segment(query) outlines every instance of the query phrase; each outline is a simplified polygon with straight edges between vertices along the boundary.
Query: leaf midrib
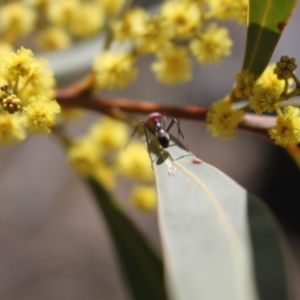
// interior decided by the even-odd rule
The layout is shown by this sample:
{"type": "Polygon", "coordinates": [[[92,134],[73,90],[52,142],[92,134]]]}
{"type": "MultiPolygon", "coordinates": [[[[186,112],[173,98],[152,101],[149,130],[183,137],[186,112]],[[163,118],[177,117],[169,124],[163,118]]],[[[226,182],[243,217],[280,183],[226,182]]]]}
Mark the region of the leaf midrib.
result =
{"type": "Polygon", "coordinates": [[[181,164],[176,161],[169,155],[168,155],[173,164],[200,187],[209,200],[211,204],[216,215],[217,220],[219,220],[222,229],[227,237],[228,242],[231,249],[235,270],[235,279],[236,285],[234,286],[238,289],[240,285],[239,279],[241,276],[241,271],[246,275],[248,268],[248,261],[244,254],[242,243],[237,233],[215,197],[201,180],[181,164]]]}
{"type": "Polygon", "coordinates": [[[255,44],[254,50],[249,63],[248,67],[251,69],[251,66],[255,57],[256,57],[258,51],[261,38],[262,34],[262,29],[266,23],[267,17],[272,6],[272,2],[273,1],[269,0],[267,1],[267,5],[263,15],[262,20],[260,24],[260,30],[257,38],[255,44]]]}

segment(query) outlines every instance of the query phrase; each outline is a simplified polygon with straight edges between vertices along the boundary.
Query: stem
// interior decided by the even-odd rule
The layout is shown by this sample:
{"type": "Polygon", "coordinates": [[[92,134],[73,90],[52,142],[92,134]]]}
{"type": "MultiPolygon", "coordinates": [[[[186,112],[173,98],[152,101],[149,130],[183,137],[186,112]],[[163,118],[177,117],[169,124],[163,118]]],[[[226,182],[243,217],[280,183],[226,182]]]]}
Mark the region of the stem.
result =
{"type": "Polygon", "coordinates": [[[280,101],[284,101],[297,96],[300,94],[300,86],[298,89],[297,86],[294,90],[287,94],[283,95],[281,95],[279,99],[280,101]]]}
{"type": "Polygon", "coordinates": [[[300,88],[300,83],[296,75],[292,72],[291,75],[292,73],[292,77],[296,84],[297,88],[300,88]]]}
{"type": "Polygon", "coordinates": [[[56,92],[56,98],[60,97],[63,102],[64,98],[66,100],[75,98],[79,96],[82,97],[87,96],[91,93],[90,88],[91,85],[94,79],[95,75],[92,71],[79,81],[71,85],[61,89],[57,89],[56,92]]]}
{"type": "Polygon", "coordinates": [[[228,96],[227,96],[229,104],[230,103],[234,103],[239,101],[240,99],[241,98],[237,98],[235,95],[235,85],[232,90],[228,96]]]}
{"type": "MultiPolygon", "coordinates": [[[[71,87],[63,89],[58,89],[56,93],[56,99],[61,105],[68,106],[76,106],[100,112],[131,124],[129,117],[124,112],[147,114],[157,111],[163,114],[173,117],[205,122],[207,113],[209,109],[208,107],[194,106],[175,107],[173,106],[164,105],[152,102],[127,100],[128,99],[112,98],[98,97],[90,95],[79,94],[71,87]]],[[[239,128],[254,133],[256,133],[269,139],[269,136],[267,130],[275,125],[275,117],[271,116],[259,116],[252,114],[246,114],[244,120],[240,123],[239,128]]]]}
{"type": "Polygon", "coordinates": [[[282,112],[280,108],[278,106],[275,110],[275,111],[278,116],[282,116],[282,112]]]}
{"type": "Polygon", "coordinates": [[[283,96],[287,94],[289,84],[288,86],[288,81],[286,78],[284,81],[284,89],[282,93],[281,92],[281,96],[283,96]]]}

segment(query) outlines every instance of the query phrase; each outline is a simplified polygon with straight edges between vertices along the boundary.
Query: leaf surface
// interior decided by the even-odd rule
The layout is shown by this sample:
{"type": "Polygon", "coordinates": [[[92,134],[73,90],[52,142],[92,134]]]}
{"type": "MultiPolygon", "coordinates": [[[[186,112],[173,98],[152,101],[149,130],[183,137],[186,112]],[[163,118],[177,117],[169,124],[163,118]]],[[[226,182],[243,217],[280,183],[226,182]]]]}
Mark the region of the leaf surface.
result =
{"type": "Polygon", "coordinates": [[[167,300],[164,285],[163,266],[161,260],[152,248],[143,235],[117,206],[115,201],[109,193],[100,185],[95,180],[91,179],[87,182],[92,190],[100,207],[105,219],[113,241],[123,273],[131,290],[133,297],[132,299],[141,300],[139,299],[151,300],[155,299],[160,300],[167,300]]]}
{"type": "Polygon", "coordinates": [[[166,282],[171,299],[181,300],[190,299],[250,300],[255,299],[288,299],[285,265],[283,255],[281,233],[274,218],[269,216],[266,207],[258,204],[260,201],[248,194],[246,190],[220,171],[205,162],[196,163],[191,154],[176,144],[171,145],[167,150],[160,149],[152,142],[150,147],[157,183],[159,206],[159,219],[166,271],[166,282]],[[265,264],[261,264],[261,254],[269,251],[270,256],[266,258],[265,264]],[[272,247],[263,241],[270,239],[272,247]],[[263,230],[254,230],[261,227],[263,230]]]}
{"type": "Polygon", "coordinates": [[[256,76],[259,76],[264,70],[268,64],[283,30],[286,25],[288,20],[291,15],[297,0],[249,0],[249,15],[247,35],[246,50],[243,66],[243,70],[247,69],[256,76]]]}

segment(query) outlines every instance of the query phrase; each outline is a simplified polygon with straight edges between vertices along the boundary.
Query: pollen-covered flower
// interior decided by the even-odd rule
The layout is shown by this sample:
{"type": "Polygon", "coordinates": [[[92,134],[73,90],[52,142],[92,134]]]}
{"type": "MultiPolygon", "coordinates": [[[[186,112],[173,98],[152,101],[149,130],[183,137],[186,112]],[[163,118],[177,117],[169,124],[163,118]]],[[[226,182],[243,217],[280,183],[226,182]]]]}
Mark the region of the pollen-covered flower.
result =
{"type": "Polygon", "coordinates": [[[212,133],[213,136],[225,138],[233,138],[235,135],[235,131],[238,125],[242,120],[244,116],[244,112],[239,110],[233,110],[230,103],[221,100],[213,104],[207,114],[207,127],[208,131],[212,133]]]}
{"type": "Polygon", "coordinates": [[[23,124],[23,118],[18,115],[13,115],[5,113],[6,114],[0,114],[0,144],[6,146],[19,142],[25,139],[26,135],[23,124]]]}
{"type": "Polygon", "coordinates": [[[42,59],[35,59],[31,50],[20,48],[16,53],[12,52],[5,54],[1,57],[0,72],[0,100],[2,108],[0,113],[2,125],[2,137],[0,137],[0,144],[10,144],[25,139],[27,133],[42,134],[48,134],[51,128],[56,122],[57,116],[60,112],[60,107],[56,101],[52,100],[55,92],[54,89],[55,82],[53,74],[48,67],[46,61],[42,59]],[[14,115],[9,118],[8,115],[14,115]]]}
{"type": "Polygon", "coordinates": [[[151,66],[151,70],[155,73],[155,77],[160,81],[167,84],[174,84],[180,82],[185,82],[191,79],[192,75],[191,74],[191,61],[188,55],[187,49],[184,47],[168,47],[163,51],[158,53],[156,61],[153,62],[151,66]]]}
{"type": "Polygon", "coordinates": [[[49,66],[49,62],[41,58],[39,59],[35,59],[31,63],[29,72],[26,78],[20,78],[19,89],[18,91],[22,96],[23,103],[28,98],[33,95],[43,95],[49,98],[53,98],[55,93],[54,88],[56,83],[53,72],[49,66]]]}
{"type": "Polygon", "coordinates": [[[128,138],[128,134],[127,127],[122,123],[118,121],[114,120],[110,118],[104,118],[92,126],[90,130],[90,134],[91,138],[95,141],[95,145],[105,151],[110,151],[118,149],[124,147],[128,138]]]}
{"type": "Polygon", "coordinates": [[[1,86],[4,84],[9,86],[10,91],[18,95],[24,104],[28,103],[27,99],[31,96],[41,94],[50,98],[54,97],[54,91],[55,81],[53,73],[49,68],[47,60],[41,59],[35,59],[31,50],[22,47],[15,52],[12,52],[7,55],[0,57],[1,61],[0,68],[0,80],[1,86]]]}
{"type": "Polygon", "coordinates": [[[98,165],[99,161],[99,152],[97,148],[91,141],[90,139],[84,139],[84,138],[77,141],[69,148],[68,155],[68,159],[69,163],[74,170],[80,174],[84,176],[92,176],[97,170],[98,165]]]}
{"type": "Polygon", "coordinates": [[[275,64],[272,64],[268,66],[263,73],[259,78],[257,81],[258,84],[261,84],[268,87],[276,90],[276,94],[278,97],[280,96],[284,89],[284,85],[285,85],[283,80],[279,80],[274,72],[275,64]]]}
{"type": "Polygon", "coordinates": [[[40,31],[37,36],[36,41],[37,46],[41,49],[51,50],[55,50],[67,48],[70,45],[71,41],[70,37],[64,29],[60,26],[51,26],[53,27],[46,28],[40,31]]]}
{"type": "Polygon", "coordinates": [[[171,42],[169,40],[171,36],[171,29],[164,23],[162,19],[156,16],[147,16],[141,24],[135,28],[135,35],[134,44],[138,53],[144,55],[148,53],[152,53],[154,52],[159,53],[164,46],[171,42]]]}
{"type": "Polygon", "coordinates": [[[219,27],[214,23],[208,26],[205,31],[200,34],[200,39],[192,39],[190,46],[191,51],[196,58],[199,62],[205,64],[216,63],[226,56],[229,56],[231,53],[232,44],[232,40],[230,39],[229,34],[227,29],[223,27],[219,27]]]}
{"type": "Polygon", "coordinates": [[[250,0],[239,0],[237,1],[237,5],[236,12],[237,10],[236,18],[238,22],[238,23],[243,24],[247,24],[248,17],[249,1],[250,0]]]}
{"type": "Polygon", "coordinates": [[[27,6],[22,3],[12,2],[5,5],[1,7],[0,14],[0,33],[2,41],[13,42],[28,33],[33,29],[35,21],[35,15],[34,11],[27,6]]]}
{"type": "Polygon", "coordinates": [[[96,84],[98,88],[117,89],[126,87],[135,80],[138,72],[137,68],[134,66],[135,60],[133,56],[126,52],[113,53],[109,51],[105,51],[98,55],[94,63],[93,68],[96,74],[96,84]]]}
{"type": "Polygon", "coordinates": [[[70,23],[74,18],[76,14],[80,11],[80,2],[77,0],[62,0],[58,1],[51,1],[51,3],[48,9],[47,10],[47,16],[52,24],[63,26],[67,26],[68,27],[70,23]]]}
{"type": "Polygon", "coordinates": [[[105,19],[104,15],[103,10],[99,10],[95,9],[95,4],[86,2],[81,3],[73,17],[68,27],[72,35],[76,37],[86,37],[94,34],[100,31],[104,24],[105,19]]]}
{"type": "Polygon", "coordinates": [[[3,58],[2,61],[1,68],[2,66],[2,75],[7,81],[11,82],[15,82],[19,80],[19,76],[22,77],[26,77],[30,73],[32,64],[33,62],[33,54],[31,50],[21,47],[16,53],[12,52],[3,58]]]}
{"type": "Polygon", "coordinates": [[[189,37],[196,29],[200,27],[201,17],[201,13],[199,7],[195,4],[190,4],[186,2],[182,1],[165,1],[161,8],[160,15],[167,27],[169,27],[172,31],[172,37],[178,38],[182,38],[189,37]]]}
{"type": "Polygon", "coordinates": [[[129,178],[147,181],[152,181],[154,176],[148,151],[144,144],[144,143],[136,141],[132,141],[128,146],[125,151],[118,152],[117,163],[117,168],[121,174],[129,178]]]}
{"type": "Polygon", "coordinates": [[[99,8],[104,10],[105,14],[109,15],[110,16],[117,16],[120,12],[122,8],[124,5],[125,0],[113,0],[115,1],[109,0],[98,0],[99,6],[98,6],[99,8]]]}
{"type": "Polygon", "coordinates": [[[252,90],[252,94],[249,98],[249,104],[250,106],[256,113],[261,115],[264,112],[272,112],[278,107],[279,103],[279,98],[278,98],[276,90],[267,86],[260,85],[256,85],[252,90]]]}
{"type": "Polygon", "coordinates": [[[138,185],[133,188],[133,189],[130,196],[130,200],[133,206],[143,211],[151,211],[155,209],[157,201],[156,196],[156,191],[154,187],[152,186],[142,185],[138,185]]]}
{"type": "Polygon", "coordinates": [[[101,162],[94,168],[93,174],[94,178],[102,184],[108,189],[112,189],[115,187],[116,181],[116,173],[113,167],[108,165],[103,162],[101,162]]]}
{"type": "Polygon", "coordinates": [[[114,34],[115,39],[119,41],[130,40],[134,38],[138,33],[136,32],[140,32],[144,30],[145,24],[147,21],[149,17],[144,9],[139,7],[133,7],[125,13],[124,17],[120,20],[116,20],[111,24],[114,34]]]}
{"type": "Polygon", "coordinates": [[[300,112],[299,108],[294,107],[290,106],[286,106],[282,114],[277,116],[276,123],[274,127],[269,130],[270,137],[275,140],[275,144],[285,147],[291,144],[296,144],[300,143],[300,112]]]}
{"type": "Polygon", "coordinates": [[[235,96],[239,98],[249,98],[250,94],[251,95],[253,87],[254,87],[256,80],[255,76],[252,74],[247,70],[246,70],[241,73],[237,73],[235,77],[236,83],[235,92],[235,96]]]}
{"type": "Polygon", "coordinates": [[[209,0],[211,1],[207,1],[209,11],[208,16],[212,18],[215,18],[219,20],[228,20],[232,19],[237,21],[242,24],[246,24],[247,20],[248,4],[249,0],[209,0]]]}
{"type": "Polygon", "coordinates": [[[57,102],[46,97],[42,95],[32,96],[29,100],[29,104],[23,109],[26,113],[27,119],[27,125],[28,131],[37,134],[46,134],[50,133],[50,129],[55,123],[57,116],[60,112],[60,107],[57,102]]]}

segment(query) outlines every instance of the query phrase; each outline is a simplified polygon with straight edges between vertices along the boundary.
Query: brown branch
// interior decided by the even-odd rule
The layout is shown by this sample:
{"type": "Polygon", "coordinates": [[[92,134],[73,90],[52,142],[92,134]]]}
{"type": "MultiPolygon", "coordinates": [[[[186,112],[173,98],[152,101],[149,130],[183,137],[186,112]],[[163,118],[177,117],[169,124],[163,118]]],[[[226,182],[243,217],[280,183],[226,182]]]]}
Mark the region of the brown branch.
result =
{"type": "MultiPolygon", "coordinates": [[[[59,103],[64,106],[76,106],[96,111],[115,117],[126,120],[122,112],[127,112],[143,114],[148,114],[157,111],[168,116],[204,122],[209,108],[197,106],[189,106],[177,107],[159,104],[153,102],[128,100],[128,99],[113,98],[97,97],[90,94],[78,94],[78,89],[73,91],[72,88],[58,89],[55,97],[59,103]]],[[[269,138],[268,129],[275,125],[275,117],[271,116],[259,116],[252,114],[246,114],[244,120],[239,126],[241,129],[264,136],[265,137],[269,138]]]]}

